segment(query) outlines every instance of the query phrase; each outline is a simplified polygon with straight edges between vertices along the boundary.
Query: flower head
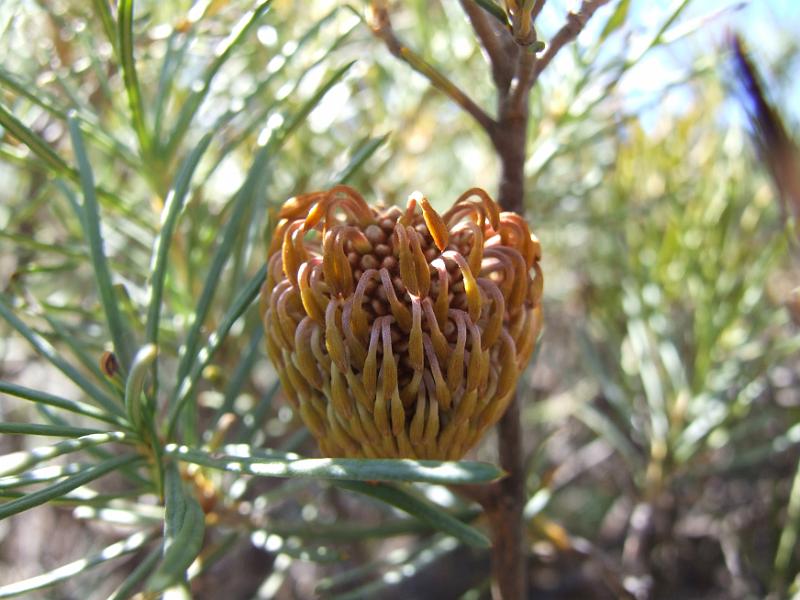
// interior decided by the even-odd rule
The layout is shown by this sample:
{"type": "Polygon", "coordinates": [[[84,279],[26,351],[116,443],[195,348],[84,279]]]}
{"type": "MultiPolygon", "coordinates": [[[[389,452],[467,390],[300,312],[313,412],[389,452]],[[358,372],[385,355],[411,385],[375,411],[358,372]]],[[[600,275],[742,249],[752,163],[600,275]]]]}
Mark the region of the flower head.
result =
{"type": "Polygon", "coordinates": [[[513,394],[517,379],[532,353],[542,323],[540,245],[521,216],[503,211],[481,188],[469,189],[441,216],[419,192],[411,195],[405,209],[370,207],[356,190],[343,185],[293,198],[284,204],[268,255],[268,274],[260,299],[268,349],[287,397],[327,456],[457,459],[464,455],[503,414],[513,394]]]}

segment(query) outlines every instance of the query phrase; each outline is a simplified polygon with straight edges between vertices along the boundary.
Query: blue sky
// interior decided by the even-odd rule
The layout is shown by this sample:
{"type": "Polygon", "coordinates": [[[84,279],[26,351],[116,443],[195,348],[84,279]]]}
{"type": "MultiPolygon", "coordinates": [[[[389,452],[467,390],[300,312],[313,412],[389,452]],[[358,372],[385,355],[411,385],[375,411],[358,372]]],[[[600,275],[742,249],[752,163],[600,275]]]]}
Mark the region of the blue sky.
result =
{"type": "MultiPolygon", "coordinates": [[[[731,0],[693,0],[673,28],[673,32],[683,27],[693,30],[691,34],[668,46],[653,53],[629,74],[623,87],[633,98],[642,90],[661,90],[665,81],[676,79],[689,70],[699,57],[706,56],[724,58],[727,51],[726,39],[729,32],[737,32],[743,37],[753,57],[766,79],[772,96],[796,123],[800,116],[800,60],[795,60],[792,71],[778,83],[773,78],[768,66],[775,62],[788,44],[800,38],[800,0],[753,0],[746,2],[731,0]]],[[[653,31],[679,2],[666,0],[649,2],[632,0],[629,18],[634,30],[653,31]]],[[[678,109],[689,100],[686,90],[677,89],[666,96],[660,109],[678,109]]],[[[722,114],[722,118],[738,122],[745,117],[738,103],[730,100],[722,114]]],[[[735,77],[728,61],[720,59],[718,67],[723,77],[735,77]]]]}

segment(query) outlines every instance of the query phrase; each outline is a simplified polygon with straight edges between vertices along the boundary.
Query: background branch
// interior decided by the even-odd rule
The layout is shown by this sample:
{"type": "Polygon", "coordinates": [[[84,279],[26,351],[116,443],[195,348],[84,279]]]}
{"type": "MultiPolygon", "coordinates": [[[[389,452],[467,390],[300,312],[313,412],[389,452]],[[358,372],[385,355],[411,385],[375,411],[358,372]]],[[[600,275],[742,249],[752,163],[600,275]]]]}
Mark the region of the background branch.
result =
{"type": "Polygon", "coordinates": [[[575,39],[583,29],[596,10],[611,0],[584,0],[578,12],[569,12],[567,16],[567,22],[556,34],[548,44],[543,54],[536,62],[533,79],[533,84],[537,80],[539,76],[563,47],[567,44],[575,39]]]}
{"type": "Polygon", "coordinates": [[[392,27],[388,11],[383,2],[373,2],[371,6],[372,16],[370,23],[373,33],[383,41],[391,53],[405,62],[413,69],[427,78],[432,85],[447,95],[473,117],[485,131],[491,132],[495,124],[492,118],[464,92],[436,69],[399,40],[392,27]]]}
{"type": "Polygon", "coordinates": [[[536,0],[531,13],[531,18],[534,24],[545,4],[546,0],[536,0]]]}

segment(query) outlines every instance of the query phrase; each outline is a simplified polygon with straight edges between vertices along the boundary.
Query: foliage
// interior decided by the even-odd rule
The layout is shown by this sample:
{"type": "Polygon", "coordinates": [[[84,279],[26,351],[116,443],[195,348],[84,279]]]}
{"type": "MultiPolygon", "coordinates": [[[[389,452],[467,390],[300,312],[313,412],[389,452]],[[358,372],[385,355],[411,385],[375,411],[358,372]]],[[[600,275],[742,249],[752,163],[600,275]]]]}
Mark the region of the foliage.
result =
{"type": "MultiPolygon", "coordinates": [[[[308,595],[372,597],[424,585],[431,567],[459,579],[458,561],[485,557],[487,541],[478,510],[456,493],[459,485],[492,481],[502,475],[488,446],[463,463],[310,459],[315,446],[281,398],[276,375],[263,354],[263,331],[254,301],[265,276],[264,259],[276,206],[293,194],[345,182],[395,202],[420,186],[437,206],[447,206],[462,189],[495,182],[490,146],[459,109],[383,51],[363,21],[362,7],[333,2],[142,2],[7,1],[0,4],[0,171],[6,184],[0,191],[0,315],[5,325],[0,343],[0,449],[0,560],[7,561],[0,598],[58,585],[58,595],[125,598],[143,590],[152,597],[167,589],[213,598],[218,573],[240,569],[230,596],[308,595]],[[63,525],[68,553],[11,565],[9,555],[36,531],[36,520],[63,525]],[[257,570],[237,558],[245,553],[260,557],[257,570]],[[389,552],[396,536],[402,536],[402,550],[389,552]]],[[[779,209],[740,129],[719,126],[723,89],[706,58],[686,75],[692,95],[687,112],[648,130],[634,113],[620,112],[619,82],[650,52],[700,26],[680,19],[688,2],[680,2],[637,49],[626,47],[628,1],[598,13],[598,32],[559,56],[558,71],[541,80],[533,99],[528,208],[544,249],[546,327],[537,357],[520,389],[528,456],[527,524],[534,582],[540,563],[573,553],[604,569],[602,588],[618,594],[608,580],[660,587],[665,598],[692,586],[691,573],[675,556],[703,557],[708,570],[698,585],[748,594],[783,593],[800,566],[796,553],[776,554],[781,535],[798,527],[785,513],[797,460],[796,381],[790,369],[798,341],[787,302],[793,272],[779,209]]],[[[395,25],[417,50],[485,107],[493,100],[480,49],[456,2],[408,2],[395,25]]],[[[449,592],[486,594],[488,574],[482,565],[449,592]]]]}

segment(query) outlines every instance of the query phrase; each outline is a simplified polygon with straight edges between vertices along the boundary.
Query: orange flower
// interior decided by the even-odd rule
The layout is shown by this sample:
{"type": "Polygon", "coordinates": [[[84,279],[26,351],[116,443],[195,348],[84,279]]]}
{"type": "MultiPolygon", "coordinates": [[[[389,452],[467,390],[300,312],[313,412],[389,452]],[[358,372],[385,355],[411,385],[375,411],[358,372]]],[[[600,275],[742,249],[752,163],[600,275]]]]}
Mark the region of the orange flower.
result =
{"type": "Polygon", "coordinates": [[[328,457],[460,459],[505,412],[519,376],[530,357],[542,324],[540,244],[519,215],[502,211],[483,189],[473,188],[464,193],[441,217],[420,193],[411,194],[406,209],[372,207],[351,187],[337,186],[328,191],[309,193],[291,199],[284,204],[268,255],[268,275],[260,298],[269,354],[279,374],[285,394],[328,457]]]}

